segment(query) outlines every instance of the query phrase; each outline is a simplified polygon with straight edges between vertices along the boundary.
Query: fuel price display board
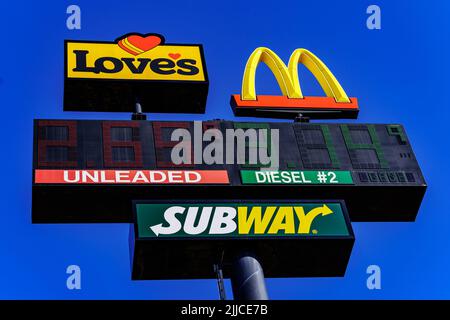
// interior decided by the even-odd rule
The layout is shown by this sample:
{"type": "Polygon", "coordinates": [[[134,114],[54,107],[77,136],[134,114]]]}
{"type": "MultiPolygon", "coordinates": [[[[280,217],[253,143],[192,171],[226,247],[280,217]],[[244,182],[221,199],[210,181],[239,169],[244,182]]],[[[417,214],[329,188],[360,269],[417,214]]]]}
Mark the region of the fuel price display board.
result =
{"type": "Polygon", "coordinates": [[[32,218],[34,223],[63,222],[133,222],[132,200],[209,199],[213,200],[252,199],[316,199],[345,200],[351,221],[414,221],[426,189],[426,184],[413,152],[404,128],[397,124],[346,124],[243,122],[216,120],[201,122],[202,132],[212,128],[220,130],[225,138],[227,129],[279,129],[279,167],[273,170],[262,165],[245,163],[187,164],[175,165],[171,159],[171,151],[178,141],[171,141],[172,132],[180,127],[192,133],[192,149],[194,154],[195,122],[145,121],[49,120],[34,120],[33,182],[32,218]]]}

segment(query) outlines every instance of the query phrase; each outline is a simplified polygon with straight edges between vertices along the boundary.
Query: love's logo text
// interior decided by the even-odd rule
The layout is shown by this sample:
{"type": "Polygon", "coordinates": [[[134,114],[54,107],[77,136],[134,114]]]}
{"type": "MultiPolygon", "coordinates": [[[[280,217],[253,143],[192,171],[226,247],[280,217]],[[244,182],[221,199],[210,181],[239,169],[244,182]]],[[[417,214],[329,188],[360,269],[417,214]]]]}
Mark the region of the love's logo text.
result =
{"type": "Polygon", "coordinates": [[[182,45],[164,43],[164,37],[157,34],[142,35],[138,34],[129,34],[118,39],[114,42],[66,41],[66,78],[95,79],[149,80],[166,81],[206,81],[203,53],[201,45],[190,44],[182,45]]]}

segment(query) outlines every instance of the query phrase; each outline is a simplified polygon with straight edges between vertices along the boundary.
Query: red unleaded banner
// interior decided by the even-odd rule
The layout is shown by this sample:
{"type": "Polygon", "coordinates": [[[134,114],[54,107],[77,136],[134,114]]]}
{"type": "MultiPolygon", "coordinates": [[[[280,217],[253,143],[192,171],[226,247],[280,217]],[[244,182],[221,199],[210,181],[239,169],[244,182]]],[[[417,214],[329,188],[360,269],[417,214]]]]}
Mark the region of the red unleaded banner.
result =
{"type": "Polygon", "coordinates": [[[35,170],[35,183],[38,184],[229,184],[228,174],[226,170],[41,170],[35,170]]]}

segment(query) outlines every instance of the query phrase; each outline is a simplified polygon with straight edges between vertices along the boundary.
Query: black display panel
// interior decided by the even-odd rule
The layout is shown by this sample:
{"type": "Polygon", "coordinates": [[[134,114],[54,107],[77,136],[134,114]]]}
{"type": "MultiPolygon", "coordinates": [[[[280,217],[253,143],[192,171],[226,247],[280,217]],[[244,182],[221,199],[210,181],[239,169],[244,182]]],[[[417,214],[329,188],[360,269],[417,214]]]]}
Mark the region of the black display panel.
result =
{"type": "Polygon", "coordinates": [[[188,164],[174,165],[171,161],[171,150],[179,142],[171,141],[172,132],[179,128],[187,129],[195,137],[194,122],[62,120],[35,120],[34,128],[33,179],[33,199],[32,208],[33,222],[132,222],[132,201],[158,199],[301,199],[341,199],[345,201],[351,221],[414,221],[426,189],[426,184],[404,129],[401,125],[389,124],[259,123],[215,120],[203,122],[200,127],[202,133],[211,128],[219,129],[225,138],[227,129],[279,129],[279,168],[268,173],[256,173],[264,165],[252,164],[188,164]]]}

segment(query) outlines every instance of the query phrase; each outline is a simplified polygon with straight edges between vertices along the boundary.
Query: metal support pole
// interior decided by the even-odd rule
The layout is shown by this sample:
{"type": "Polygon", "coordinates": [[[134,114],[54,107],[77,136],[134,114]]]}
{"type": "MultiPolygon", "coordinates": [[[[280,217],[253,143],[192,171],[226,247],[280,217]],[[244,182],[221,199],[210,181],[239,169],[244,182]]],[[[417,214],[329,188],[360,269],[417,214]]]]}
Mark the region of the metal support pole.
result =
{"type": "Polygon", "coordinates": [[[237,255],[232,265],[231,280],[234,298],[236,300],[268,300],[268,296],[265,284],[263,269],[254,254],[247,252],[237,255]]]}
{"type": "Polygon", "coordinates": [[[142,108],[141,104],[137,101],[136,100],[135,107],[135,113],[132,114],[132,120],[145,120],[147,119],[146,115],[142,113],[142,108]]]}
{"type": "Polygon", "coordinates": [[[226,300],[226,295],[224,283],[223,272],[221,266],[217,264],[214,264],[214,270],[216,274],[217,278],[218,288],[219,292],[219,296],[220,300],[226,300]]]}
{"type": "Polygon", "coordinates": [[[135,105],[135,112],[138,113],[142,113],[142,107],[140,103],[138,102],[136,102],[135,105]]]}

